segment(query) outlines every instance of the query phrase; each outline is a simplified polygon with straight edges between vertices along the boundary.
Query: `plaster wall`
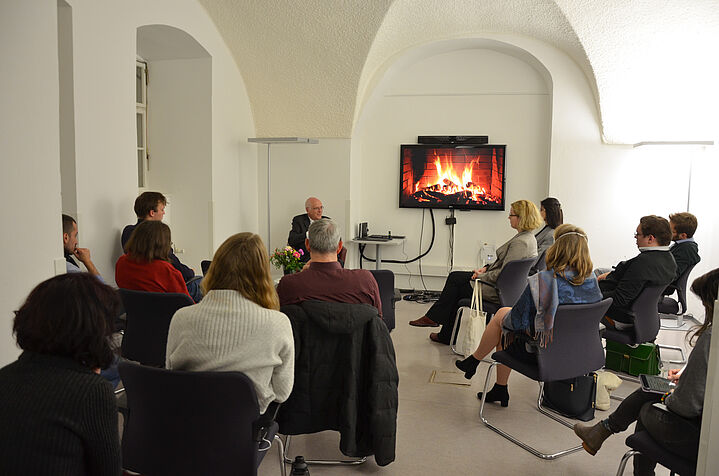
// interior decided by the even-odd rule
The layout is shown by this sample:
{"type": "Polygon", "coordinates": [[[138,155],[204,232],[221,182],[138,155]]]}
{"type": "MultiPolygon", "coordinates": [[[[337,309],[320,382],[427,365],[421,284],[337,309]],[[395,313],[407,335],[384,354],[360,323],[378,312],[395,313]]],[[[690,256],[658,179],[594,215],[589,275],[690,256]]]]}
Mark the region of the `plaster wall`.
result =
{"type": "MultiPolygon", "coordinates": [[[[527,199],[537,202],[547,196],[551,115],[551,86],[542,73],[523,60],[505,52],[454,43],[443,51],[431,51],[427,56],[401,61],[391,67],[366,105],[354,136],[356,151],[353,160],[359,160],[364,191],[359,196],[359,212],[355,221],[368,221],[371,233],[407,235],[404,247],[388,247],[383,250],[383,259],[405,259],[419,255],[423,210],[398,208],[400,144],[416,143],[418,135],[488,135],[492,144],[506,144],[506,172],[505,211],[456,211],[454,269],[469,269],[479,266],[478,249],[484,241],[499,247],[514,234],[508,223],[509,206],[514,200],[527,199]]],[[[449,210],[435,210],[436,234],[433,250],[422,260],[422,270],[427,286],[435,289],[440,287],[449,269],[449,227],[443,223],[449,210]]],[[[409,265],[386,265],[395,271],[402,286],[422,288],[417,262],[409,265]]],[[[431,221],[426,211],[421,250],[427,250],[431,237],[431,221]]],[[[365,255],[374,256],[374,250],[368,248],[365,255]]],[[[358,254],[353,247],[352,256],[358,254]]]]}
{"type": "Polygon", "coordinates": [[[212,244],[211,201],[212,152],[211,70],[212,62],[210,58],[197,59],[154,61],[149,63],[150,84],[148,88],[149,130],[150,169],[149,173],[150,189],[159,190],[171,197],[173,243],[180,261],[200,272],[200,260],[211,259],[213,251],[212,244]]]}
{"type": "MultiPolygon", "coordinates": [[[[0,56],[3,66],[0,70],[0,109],[4,112],[0,116],[2,171],[0,175],[0,188],[3,192],[3,205],[0,209],[0,217],[7,227],[0,240],[1,257],[6,270],[0,277],[0,366],[14,360],[19,353],[12,336],[13,311],[18,309],[31,289],[41,281],[54,276],[54,258],[62,258],[59,140],[58,59],[57,28],[57,0],[29,2],[15,0],[0,3],[0,56]]],[[[64,270],[64,259],[60,269],[64,270]]]]}

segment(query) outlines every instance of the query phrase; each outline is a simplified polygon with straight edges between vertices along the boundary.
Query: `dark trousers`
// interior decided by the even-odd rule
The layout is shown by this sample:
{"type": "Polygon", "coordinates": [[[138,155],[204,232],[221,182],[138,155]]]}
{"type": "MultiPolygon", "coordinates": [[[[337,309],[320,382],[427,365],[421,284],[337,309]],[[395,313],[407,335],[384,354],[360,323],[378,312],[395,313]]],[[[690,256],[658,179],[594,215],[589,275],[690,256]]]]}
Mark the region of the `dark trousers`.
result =
{"type": "Polygon", "coordinates": [[[439,298],[426,313],[427,317],[437,323],[442,324],[442,327],[439,333],[439,341],[449,345],[454,321],[458,308],[458,300],[466,298],[471,298],[473,289],[470,282],[473,272],[469,271],[454,271],[449,274],[439,298]]]}
{"type": "MultiPolygon", "coordinates": [[[[698,423],[683,418],[671,412],[667,412],[652,406],[661,400],[661,395],[645,392],[639,389],[626,398],[608,418],[610,429],[615,432],[625,431],[633,421],[636,421],[635,432],[646,431],[651,435],[654,440],[669,451],[690,460],[697,460],[700,431],[700,427],[698,423]]],[[[642,476],[653,475],[656,462],[641,454],[636,454],[633,459],[635,476],[642,476]]]]}

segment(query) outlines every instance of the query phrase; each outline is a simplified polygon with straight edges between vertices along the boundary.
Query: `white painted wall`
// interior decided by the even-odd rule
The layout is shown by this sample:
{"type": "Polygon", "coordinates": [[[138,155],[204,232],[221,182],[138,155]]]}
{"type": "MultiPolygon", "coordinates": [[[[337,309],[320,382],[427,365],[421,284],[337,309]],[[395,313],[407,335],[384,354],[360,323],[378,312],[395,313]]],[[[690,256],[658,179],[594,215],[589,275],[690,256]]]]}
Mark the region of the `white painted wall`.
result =
{"type": "Polygon", "coordinates": [[[1,255],[5,270],[0,276],[0,366],[15,359],[19,353],[11,333],[14,310],[18,309],[31,289],[41,281],[54,275],[53,259],[62,257],[60,189],[57,12],[57,0],[34,1],[14,0],[0,3],[0,56],[3,65],[0,69],[0,117],[2,172],[0,176],[0,189],[3,193],[3,204],[0,208],[0,218],[7,228],[0,238],[1,255]]]}
{"type": "MultiPolygon", "coordinates": [[[[400,144],[416,143],[418,135],[488,135],[492,144],[506,144],[506,211],[470,211],[456,212],[454,260],[455,269],[478,267],[478,250],[481,243],[486,242],[499,246],[515,233],[508,225],[509,204],[520,199],[528,199],[537,203],[547,195],[551,115],[551,85],[540,71],[514,55],[485,48],[468,48],[461,43],[438,52],[431,49],[426,56],[398,62],[390,68],[364,108],[353,139],[353,161],[359,161],[364,192],[359,192],[359,210],[353,221],[368,221],[371,233],[406,235],[405,249],[390,247],[383,250],[383,259],[405,259],[419,254],[422,210],[398,208],[400,144]]],[[[435,210],[436,234],[433,250],[421,261],[424,276],[440,276],[426,281],[428,286],[435,289],[441,286],[448,270],[449,246],[449,227],[443,223],[448,210],[435,210]]],[[[396,272],[402,286],[422,288],[418,278],[410,282],[402,275],[419,273],[417,262],[409,265],[387,265],[396,272]]],[[[422,250],[426,250],[431,237],[431,222],[427,213],[422,250]]],[[[367,250],[366,255],[374,256],[374,250],[367,250]]]]}
{"type": "MultiPolygon", "coordinates": [[[[292,217],[305,212],[304,203],[309,196],[315,196],[323,202],[325,215],[330,217],[338,223],[343,231],[343,240],[349,235],[346,207],[350,196],[349,186],[350,182],[350,140],[319,138],[319,144],[271,144],[270,160],[271,164],[271,250],[286,245],[292,217]]],[[[259,189],[261,204],[266,202],[267,186],[266,177],[267,145],[257,145],[258,151],[261,181],[259,189]]],[[[266,242],[267,208],[260,205],[261,235],[266,242]]]]}
{"type": "Polygon", "coordinates": [[[59,115],[60,151],[62,212],[74,217],[77,212],[76,175],[75,164],[75,138],[73,60],[72,27],[72,10],[63,0],[59,0],[58,5],[58,52],[59,74],[59,115]]]}
{"type": "Polygon", "coordinates": [[[210,58],[194,59],[151,61],[148,67],[150,78],[148,92],[150,165],[149,176],[150,189],[159,190],[172,197],[172,239],[176,251],[180,260],[200,273],[200,262],[204,259],[210,259],[214,251],[212,244],[211,202],[212,198],[212,79],[211,75],[212,63],[210,58]]]}
{"type": "MultiPolygon", "coordinates": [[[[212,154],[211,158],[212,198],[215,228],[212,245],[216,247],[229,234],[244,230],[257,231],[257,203],[256,148],[248,145],[245,139],[254,136],[254,124],[242,77],[227,47],[203,8],[194,0],[172,0],[108,2],[89,0],[67,0],[72,12],[72,25],[77,206],[81,245],[91,249],[93,260],[108,282],[114,282],[114,264],[120,253],[119,233],[124,226],[135,221],[132,205],[137,194],[135,110],[135,81],[136,31],[139,26],[150,24],[167,24],[186,31],[204,47],[212,58],[211,127],[212,154]]],[[[12,312],[36,284],[53,274],[53,259],[62,259],[60,212],[59,114],[57,0],[39,0],[34,2],[16,1],[2,2],[0,14],[2,77],[2,153],[4,169],[1,180],[7,203],[2,212],[3,222],[17,224],[3,239],[2,260],[11,272],[5,273],[0,286],[0,366],[12,360],[17,354],[10,331],[12,312]]]]}

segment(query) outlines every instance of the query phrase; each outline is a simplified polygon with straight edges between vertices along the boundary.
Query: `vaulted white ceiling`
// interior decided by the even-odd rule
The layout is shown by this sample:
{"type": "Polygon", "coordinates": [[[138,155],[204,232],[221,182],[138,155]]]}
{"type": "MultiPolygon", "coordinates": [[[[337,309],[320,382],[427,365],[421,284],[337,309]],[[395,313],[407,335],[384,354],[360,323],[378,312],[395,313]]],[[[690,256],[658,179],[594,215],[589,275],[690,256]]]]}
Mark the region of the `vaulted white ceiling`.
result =
{"type": "Polygon", "coordinates": [[[451,38],[480,38],[487,33],[526,36],[548,43],[569,55],[583,69],[600,111],[602,134],[607,142],[626,143],[654,140],[707,140],[719,137],[719,70],[716,59],[719,42],[719,0],[688,0],[681,2],[664,0],[225,0],[201,0],[233,54],[245,80],[259,136],[351,137],[358,110],[379,75],[400,53],[414,46],[451,38]]]}

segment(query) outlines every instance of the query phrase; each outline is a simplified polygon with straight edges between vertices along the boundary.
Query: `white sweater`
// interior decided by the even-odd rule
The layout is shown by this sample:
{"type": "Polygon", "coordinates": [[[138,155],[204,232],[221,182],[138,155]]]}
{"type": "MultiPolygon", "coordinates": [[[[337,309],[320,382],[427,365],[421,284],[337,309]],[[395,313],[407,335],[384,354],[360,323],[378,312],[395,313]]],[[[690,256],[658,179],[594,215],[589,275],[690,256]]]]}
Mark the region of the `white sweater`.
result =
{"type": "Polygon", "coordinates": [[[254,384],[261,412],[265,412],[269,404],[274,401],[283,402],[289,397],[294,382],[294,342],[290,320],[281,312],[264,308],[245,298],[235,290],[212,290],[199,303],[179,309],[170,323],[165,364],[168,369],[195,371],[239,371],[245,373],[254,384]]]}

